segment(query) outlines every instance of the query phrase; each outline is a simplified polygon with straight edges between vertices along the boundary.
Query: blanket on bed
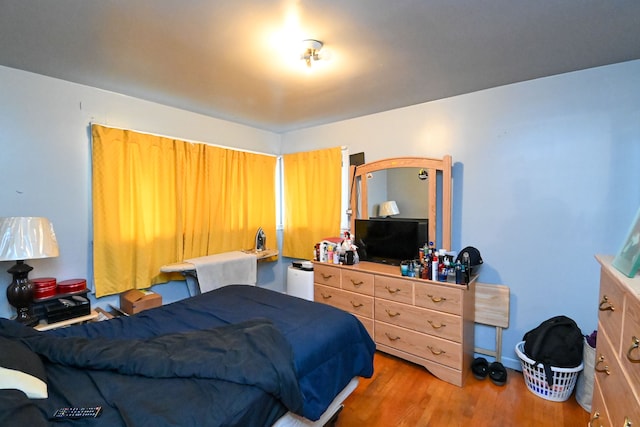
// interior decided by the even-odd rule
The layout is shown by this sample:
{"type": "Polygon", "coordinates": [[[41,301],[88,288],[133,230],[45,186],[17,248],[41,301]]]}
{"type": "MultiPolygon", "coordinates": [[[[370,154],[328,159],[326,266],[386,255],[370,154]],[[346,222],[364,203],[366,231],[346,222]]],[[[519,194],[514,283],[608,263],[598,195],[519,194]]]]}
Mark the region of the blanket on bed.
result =
{"type": "Polygon", "coordinates": [[[373,370],[373,360],[375,345],[364,327],[354,315],[328,305],[298,298],[255,286],[229,285],[207,293],[168,304],[127,317],[120,317],[103,322],[95,322],[47,331],[48,334],[62,337],[79,336],[85,337],[146,339],[154,336],[205,329],[240,323],[256,318],[269,319],[290,344],[294,355],[294,365],[303,398],[303,416],[313,421],[318,420],[336,395],[345,387],[354,376],[371,377],[373,370]]]}
{"type": "MultiPolygon", "coordinates": [[[[291,411],[300,413],[302,409],[302,398],[294,370],[291,346],[271,322],[265,319],[256,319],[216,328],[168,334],[144,339],[93,339],[81,337],[60,337],[35,331],[12,321],[0,319],[0,335],[19,340],[36,353],[54,365],[97,372],[111,372],[123,375],[160,379],[178,378],[191,379],[211,379],[256,387],[279,400],[291,411]]],[[[150,408],[141,408],[141,415],[150,408]]]]}

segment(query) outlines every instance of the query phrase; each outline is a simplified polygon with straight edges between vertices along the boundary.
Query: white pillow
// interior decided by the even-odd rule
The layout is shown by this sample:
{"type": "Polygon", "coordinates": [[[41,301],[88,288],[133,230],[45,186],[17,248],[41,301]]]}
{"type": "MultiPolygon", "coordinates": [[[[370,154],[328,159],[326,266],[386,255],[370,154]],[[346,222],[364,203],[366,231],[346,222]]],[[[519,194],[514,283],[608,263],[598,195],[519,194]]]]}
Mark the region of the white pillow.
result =
{"type": "Polygon", "coordinates": [[[0,389],[16,389],[22,391],[30,398],[44,399],[48,397],[45,368],[40,357],[21,342],[0,336],[0,379],[0,389]]]}
{"type": "Polygon", "coordinates": [[[23,372],[17,370],[0,367],[0,389],[16,389],[25,393],[28,398],[39,399],[44,399],[48,397],[47,385],[45,381],[23,372]]]}

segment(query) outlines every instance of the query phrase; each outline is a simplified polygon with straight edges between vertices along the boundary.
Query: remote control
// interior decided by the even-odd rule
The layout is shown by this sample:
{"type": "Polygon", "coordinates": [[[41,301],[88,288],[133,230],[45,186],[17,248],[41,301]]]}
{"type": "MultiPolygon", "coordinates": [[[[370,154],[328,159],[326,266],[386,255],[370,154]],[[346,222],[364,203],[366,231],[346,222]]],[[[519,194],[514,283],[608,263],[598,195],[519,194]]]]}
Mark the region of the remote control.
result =
{"type": "Polygon", "coordinates": [[[53,415],[53,419],[68,419],[91,418],[95,418],[101,415],[102,409],[101,405],[94,407],[69,407],[61,408],[57,409],[53,415]]]}

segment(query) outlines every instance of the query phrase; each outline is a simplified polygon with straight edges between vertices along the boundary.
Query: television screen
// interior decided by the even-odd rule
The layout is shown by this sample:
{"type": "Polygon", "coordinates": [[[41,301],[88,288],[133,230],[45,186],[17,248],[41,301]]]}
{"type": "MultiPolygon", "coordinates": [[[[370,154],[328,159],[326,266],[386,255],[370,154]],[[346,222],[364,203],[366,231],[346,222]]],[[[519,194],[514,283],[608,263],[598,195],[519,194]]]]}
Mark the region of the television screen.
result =
{"type": "Polygon", "coordinates": [[[368,261],[394,265],[399,265],[402,260],[416,259],[418,255],[418,249],[428,242],[428,219],[394,219],[386,218],[384,219],[370,219],[366,220],[360,219],[355,219],[355,244],[358,248],[358,255],[361,261],[368,261]]]}

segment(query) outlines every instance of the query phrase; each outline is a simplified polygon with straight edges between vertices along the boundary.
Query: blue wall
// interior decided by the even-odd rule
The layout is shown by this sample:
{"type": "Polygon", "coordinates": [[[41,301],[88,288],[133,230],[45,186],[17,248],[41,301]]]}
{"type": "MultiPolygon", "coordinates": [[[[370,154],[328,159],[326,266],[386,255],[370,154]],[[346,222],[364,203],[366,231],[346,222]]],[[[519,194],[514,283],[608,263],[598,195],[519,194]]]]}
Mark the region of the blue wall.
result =
{"type": "MultiPolygon", "coordinates": [[[[614,254],[622,245],[635,214],[640,205],[640,60],[505,86],[285,134],[283,138],[283,150],[301,150],[347,144],[352,152],[364,152],[367,162],[389,157],[406,156],[440,157],[451,153],[453,160],[453,247],[448,249],[459,250],[469,245],[479,248],[485,261],[479,275],[482,282],[508,285],[511,290],[511,323],[504,335],[503,352],[506,364],[515,368],[520,364],[513,349],[525,332],[551,316],[565,314],[575,319],[586,335],[597,327],[599,269],[593,254],[614,254]]],[[[493,348],[493,331],[478,326],[476,341],[482,347],[493,348]]]]}

